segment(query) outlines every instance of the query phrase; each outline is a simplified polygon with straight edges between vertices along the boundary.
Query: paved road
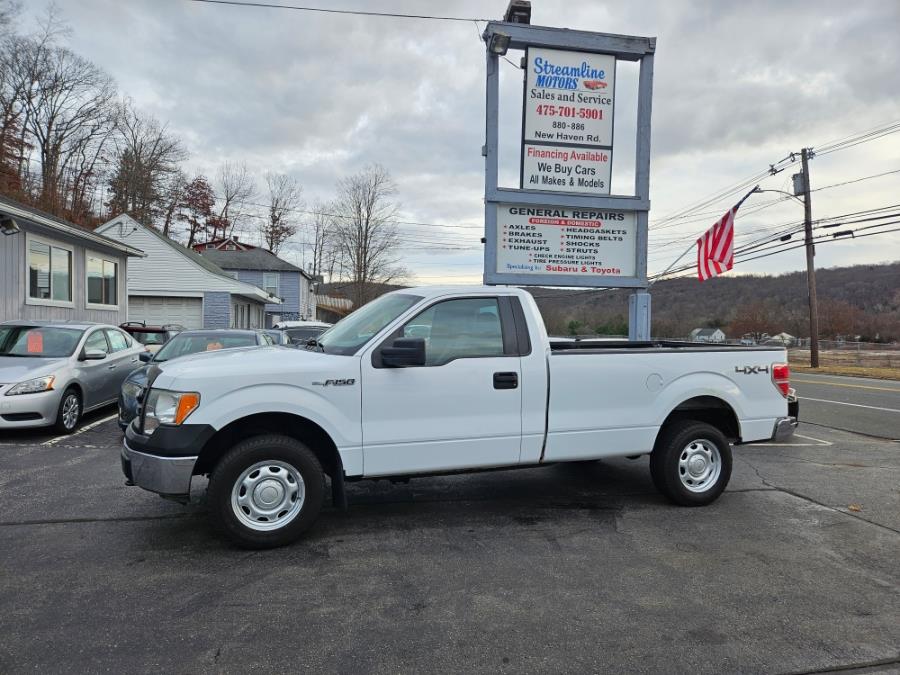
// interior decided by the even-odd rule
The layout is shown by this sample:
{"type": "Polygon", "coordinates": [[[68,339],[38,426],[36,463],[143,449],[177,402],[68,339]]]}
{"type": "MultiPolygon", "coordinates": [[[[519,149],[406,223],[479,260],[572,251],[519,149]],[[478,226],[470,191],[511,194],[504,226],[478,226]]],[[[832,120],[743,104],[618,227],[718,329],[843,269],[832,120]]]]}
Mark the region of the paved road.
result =
{"type": "Polygon", "coordinates": [[[0,440],[0,672],[483,672],[794,673],[858,667],[860,672],[898,672],[900,661],[900,449],[896,443],[804,425],[789,444],[738,447],[730,489],[713,505],[695,510],[670,506],[651,487],[645,458],[412,480],[408,485],[366,482],[349,485],[350,512],[328,510],[302,543],[274,551],[249,553],[228,547],[208,528],[202,503],[185,508],[124,484],[118,465],[119,434],[110,420],[74,437],[57,440],[39,435],[0,440]]]}
{"type": "Polygon", "coordinates": [[[802,420],[821,425],[895,440],[900,439],[900,382],[876,379],[796,373],[791,380],[801,400],[800,415],[802,420]]]}

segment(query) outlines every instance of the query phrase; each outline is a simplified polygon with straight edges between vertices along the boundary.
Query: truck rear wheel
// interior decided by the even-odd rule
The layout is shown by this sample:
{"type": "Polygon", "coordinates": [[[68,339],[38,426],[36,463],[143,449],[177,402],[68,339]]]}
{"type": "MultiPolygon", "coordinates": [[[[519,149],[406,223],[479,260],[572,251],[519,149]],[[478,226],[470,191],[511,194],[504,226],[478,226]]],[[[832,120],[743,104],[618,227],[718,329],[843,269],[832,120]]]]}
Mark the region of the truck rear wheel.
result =
{"type": "Polygon", "coordinates": [[[319,460],[304,444],[291,437],[279,435],[264,435],[245,439],[234,446],[222,459],[213,471],[208,488],[210,515],[213,524],[231,541],[244,548],[261,549],[281,546],[293,542],[314,523],[320,513],[324,492],[324,475],[319,460]]]}
{"type": "Polygon", "coordinates": [[[699,506],[711,503],[723,492],[729,481],[732,468],[732,455],[729,443],[721,431],[706,423],[694,421],[678,421],[664,428],[650,457],[650,469],[654,484],[661,493],[676,504],[687,506],[699,506]]]}

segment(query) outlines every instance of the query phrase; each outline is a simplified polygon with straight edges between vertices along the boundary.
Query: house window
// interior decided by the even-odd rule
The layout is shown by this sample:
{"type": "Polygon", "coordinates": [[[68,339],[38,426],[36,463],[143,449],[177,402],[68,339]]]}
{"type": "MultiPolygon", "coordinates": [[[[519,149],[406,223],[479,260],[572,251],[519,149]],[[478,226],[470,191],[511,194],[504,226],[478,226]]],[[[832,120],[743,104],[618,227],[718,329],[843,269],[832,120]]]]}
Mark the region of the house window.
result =
{"type": "Polygon", "coordinates": [[[73,250],[69,247],[29,237],[28,242],[28,294],[27,303],[32,304],[45,304],[71,306],[73,294],[73,281],[72,266],[73,250]]]}
{"type": "Polygon", "coordinates": [[[236,250],[236,246],[233,244],[226,244],[225,249],[225,250],[229,250],[231,251],[236,250]]]}
{"type": "Polygon", "coordinates": [[[97,305],[102,306],[117,306],[118,270],[118,262],[101,257],[97,254],[86,253],[86,290],[87,306],[97,305]]]}
{"type": "Polygon", "coordinates": [[[211,243],[207,243],[204,247],[208,250],[216,248],[215,247],[215,245],[211,243]]]}
{"type": "Polygon", "coordinates": [[[279,273],[263,273],[263,287],[265,291],[271,295],[275,296],[279,295],[279,273]]]}

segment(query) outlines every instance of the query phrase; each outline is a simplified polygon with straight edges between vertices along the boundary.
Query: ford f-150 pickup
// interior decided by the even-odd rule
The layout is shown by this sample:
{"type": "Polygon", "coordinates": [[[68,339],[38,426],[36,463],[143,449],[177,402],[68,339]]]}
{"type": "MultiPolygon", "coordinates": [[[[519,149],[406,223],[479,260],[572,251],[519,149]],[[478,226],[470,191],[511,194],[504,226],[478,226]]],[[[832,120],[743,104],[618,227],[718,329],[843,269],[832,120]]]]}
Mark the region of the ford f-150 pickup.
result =
{"type": "Polygon", "coordinates": [[[273,347],[199,354],[154,367],[142,396],[140,413],[126,430],[121,460],[126,482],[183,502],[188,500],[193,476],[209,475],[207,491],[211,520],[232,542],[256,549],[294,542],[316,520],[325,497],[328,475],[335,507],[346,508],[345,481],[403,477],[649,454],[653,484],[673,503],[690,506],[709,504],[725,490],[732,470],[731,445],[789,437],[798,421],[784,348],[705,345],[677,342],[552,341],[531,295],[521,289],[502,287],[427,287],[391,292],[360,308],[300,350],[273,347]]]}

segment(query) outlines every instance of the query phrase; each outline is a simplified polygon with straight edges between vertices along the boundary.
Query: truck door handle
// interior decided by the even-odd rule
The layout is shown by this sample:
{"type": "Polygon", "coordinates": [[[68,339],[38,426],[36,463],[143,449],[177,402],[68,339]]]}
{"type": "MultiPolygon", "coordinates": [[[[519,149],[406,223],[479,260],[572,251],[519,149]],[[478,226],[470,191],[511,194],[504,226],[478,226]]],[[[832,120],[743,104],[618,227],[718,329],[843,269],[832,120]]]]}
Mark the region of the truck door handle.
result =
{"type": "Polygon", "coordinates": [[[518,373],[514,372],[498,372],[493,374],[493,385],[495,389],[516,389],[518,386],[518,373]]]}
{"type": "Polygon", "coordinates": [[[111,370],[115,369],[117,366],[117,364],[111,364],[106,367],[110,370],[111,370]]]}

